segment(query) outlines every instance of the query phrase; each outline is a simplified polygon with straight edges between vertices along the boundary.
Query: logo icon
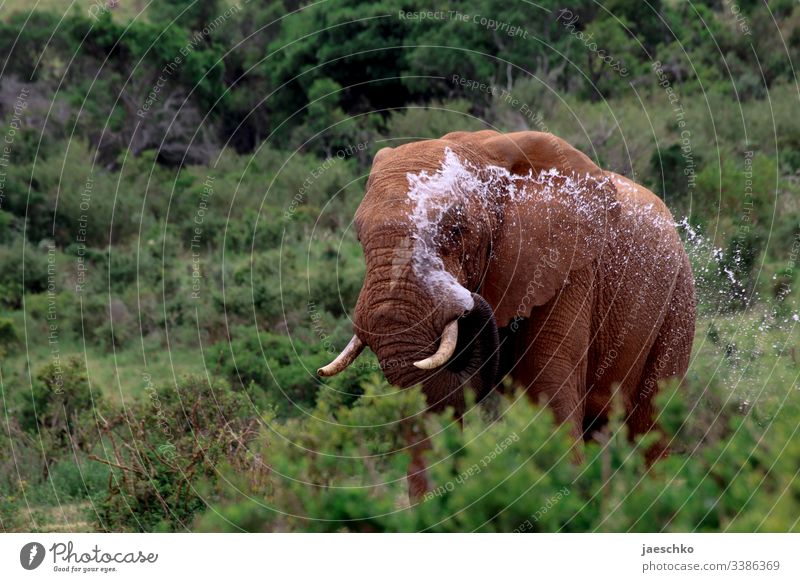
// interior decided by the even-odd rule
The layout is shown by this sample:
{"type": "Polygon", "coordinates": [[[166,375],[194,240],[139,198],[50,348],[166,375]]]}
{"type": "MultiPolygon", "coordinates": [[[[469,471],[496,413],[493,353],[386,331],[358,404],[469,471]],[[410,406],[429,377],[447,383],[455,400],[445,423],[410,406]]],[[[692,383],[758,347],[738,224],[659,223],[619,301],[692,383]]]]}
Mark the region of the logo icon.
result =
{"type": "Polygon", "coordinates": [[[23,546],[20,552],[20,562],[23,568],[27,570],[33,570],[40,566],[45,557],[45,549],[43,545],[37,542],[30,542],[23,546]]]}

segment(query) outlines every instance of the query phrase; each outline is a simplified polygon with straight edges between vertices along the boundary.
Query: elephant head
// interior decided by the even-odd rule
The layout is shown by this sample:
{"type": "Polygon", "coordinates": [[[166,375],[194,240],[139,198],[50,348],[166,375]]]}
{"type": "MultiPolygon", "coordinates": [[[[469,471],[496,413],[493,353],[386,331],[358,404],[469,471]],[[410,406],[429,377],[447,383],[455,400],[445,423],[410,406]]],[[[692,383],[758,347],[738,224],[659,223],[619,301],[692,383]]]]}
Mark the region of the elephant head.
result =
{"type": "Polygon", "coordinates": [[[402,387],[421,384],[431,409],[453,406],[458,414],[464,409],[464,387],[472,387],[480,400],[498,381],[499,344],[497,330],[529,315],[532,308],[547,303],[567,280],[570,271],[586,267],[601,251],[616,208],[616,190],[600,169],[583,154],[549,133],[525,132],[503,135],[491,131],[451,133],[441,139],[412,143],[379,151],[375,157],[363,200],[355,215],[355,228],[366,257],[366,276],[354,313],[355,335],[346,349],[335,361],[318,371],[323,376],[338,373],[352,362],[366,344],[374,351],[389,382],[402,387]]]}

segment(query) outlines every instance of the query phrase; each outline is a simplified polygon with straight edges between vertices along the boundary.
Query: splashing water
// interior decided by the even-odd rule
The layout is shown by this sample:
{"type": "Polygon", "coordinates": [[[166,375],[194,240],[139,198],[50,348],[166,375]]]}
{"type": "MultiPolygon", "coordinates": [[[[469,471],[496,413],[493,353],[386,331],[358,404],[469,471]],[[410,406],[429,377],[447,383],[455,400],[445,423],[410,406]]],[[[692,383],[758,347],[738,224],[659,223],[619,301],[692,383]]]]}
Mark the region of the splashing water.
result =
{"type": "Polygon", "coordinates": [[[447,271],[437,251],[436,239],[440,222],[447,211],[455,204],[471,195],[477,195],[480,204],[489,211],[503,200],[518,204],[528,201],[531,196],[540,196],[544,202],[554,201],[567,206],[576,213],[589,217],[599,210],[584,193],[589,181],[593,182],[593,186],[605,184],[607,178],[600,181],[588,175],[579,177],[562,173],[554,167],[535,174],[531,171],[524,175],[513,174],[505,168],[495,166],[477,167],[466,160],[460,159],[450,148],[446,148],[441,167],[433,173],[423,172],[406,174],[409,186],[408,195],[414,206],[411,217],[414,225],[412,262],[415,274],[422,280],[426,282],[433,293],[454,297],[466,311],[474,307],[471,292],[461,285],[452,274],[447,271]]]}
{"type": "Polygon", "coordinates": [[[702,349],[714,353],[717,364],[716,379],[732,393],[737,393],[746,407],[758,400],[765,388],[764,380],[770,377],[777,386],[782,383],[772,375],[776,358],[789,354],[794,359],[792,335],[800,316],[796,313],[787,313],[789,306],[762,301],[757,291],[735,273],[749,271],[741,246],[737,244],[726,253],[689,223],[688,218],[683,218],[674,225],[684,236],[684,245],[692,263],[699,309],[701,316],[699,323],[707,325],[706,338],[700,338],[702,349]]]}
{"type": "MultiPolygon", "coordinates": [[[[701,315],[701,325],[707,324],[708,340],[702,349],[713,349],[717,362],[727,362],[727,372],[720,372],[719,379],[730,391],[744,388],[746,401],[753,402],[759,396],[746,380],[757,379],[767,365],[759,359],[768,349],[777,355],[787,350],[786,341],[774,342],[776,333],[786,333],[787,338],[800,318],[797,313],[780,316],[774,307],[759,301],[759,297],[736,273],[746,273],[748,264],[739,245],[725,251],[691,225],[687,217],[674,223],[644,207],[625,210],[635,218],[651,221],[659,228],[676,228],[681,235],[692,265],[701,315]]],[[[546,201],[554,200],[585,216],[592,216],[599,211],[583,191],[588,177],[565,176],[555,168],[525,175],[512,174],[507,169],[493,166],[480,168],[460,158],[448,148],[440,168],[433,172],[408,173],[409,197],[414,205],[411,218],[415,227],[407,254],[416,274],[436,295],[454,297],[466,311],[474,306],[471,294],[445,267],[437,251],[437,239],[440,221],[451,207],[472,194],[488,212],[497,204],[524,203],[531,196],[541,196],[546,201]]],[[[617,188],[630,187],[617,183],[617,188]]]]}
{"type": "Polygon", "coordinates": [[[685,248],[691,262],[700,305],[714,306],[715,310],[723,312],[733,310],[737,304],[747,308],[759,298],[756,293],[749,294],[747,284],[738,278],[735,272],[743,270],[744,260],[741,247],[737,245],[727,256],[723,249],[715,246],[711,240],[697,231],[691,224],[688,218],[684,217],[674,224],[678,231],[685,233],[685,248]],[[721,275],[727,280],[728,285],[720,287],[721,275]]]}
{"type": "Polygon", "coordinates": [[[411,257],[414,273],[420,280],[425,281],[435,295],[444,294],[454,298],[464,310],[470,310],[475,306],[470,291],[462,286],[453,275],[446,270],[442,261],[435,248],[435,237],[439,223],[445,213],[455,201],[482,186],[475,174],[462,164],[456,155],[448,148],[441,168],[431,175],[424,171],[417,174],[408,173],[409,197],[415,205],[411,217],[416,230],[413,234],[413,245],[411,257]]]}

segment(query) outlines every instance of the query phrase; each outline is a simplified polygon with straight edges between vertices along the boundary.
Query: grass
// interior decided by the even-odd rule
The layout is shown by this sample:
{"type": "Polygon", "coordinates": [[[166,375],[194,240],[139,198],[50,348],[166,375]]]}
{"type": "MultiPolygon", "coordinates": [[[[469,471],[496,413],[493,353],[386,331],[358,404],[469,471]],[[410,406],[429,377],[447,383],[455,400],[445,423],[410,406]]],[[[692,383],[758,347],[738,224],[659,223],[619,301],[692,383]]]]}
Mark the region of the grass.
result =
{"type": "Polygon", "coordinates": [[[95,531],[95,526],[91,522],[90,517],[92,510],[89,500],[55,505],[37,505],[21,511],[17,518],[23,527],[23,531],[31,531],[43,533],[82,533],[95,531]]]}
{"type": "Polygon", "coordinates": [[[800,342],[800,330],[791,315],[775,317],[762,307],[756,306],[748,312],[702,319],[698,322],[693,358],[689,373],[712,379],[726,388],[731,397],[746,402],[779,395],[785,388],[796,384],[800,370],[795,346],[800,342]]]}
{"type": "MultiPolygon", "coordinates": [[[[692,362],[688,375],[689,392],[685,393],[690,414],[698,414],[711,425],[716,420],[713,414],[706,419],[709,409],[724,409],[734,413],[757,408],[768,417],[783,403],[788,391],[795,391],[800,368],[794,348],[798,340],[798,329],[792,315],[776,317],[763,306],[755,306],[748,312],[701,318],[698,323],[692,362]]],[[[15,514],[7,521],[23,529],[34,528],[39,531],[91,531],[94,515],[90,499],[97,496],[104,478],[96,463],[84,458],[77,469],[74,459],[63,459],[61,470],[54,470],[49,480],[26,490],[27,504],[17,503],[15,514]]],[[[141,345],[135,343],[115,354],[89,347],[85,355],[92,386],[109,401],[117,405],[145,397],[141,345]]],[[[177,378],[187,373],[203,374],[203,367],[196,350],[181,348],[170,351],[152,345],[148,350],[147,370],[156,382],[172,383],[173,372],[177,378]]],[[[9,377],[22,378],[27,365],[24,352],[2,362],[6,391],[19,389],[19,384],[8,382],[9,377]]],[[[39,346],[28,353],[36,371],[49,358],[46,346],[39,346]]],[[[64,349],[75,354],[82,354],[74,343],[64,349]]]]}
{"type": "MultiPolygon", "coordinates": [[[[173,378],[179,378],[188,373],[203,373],[202,369],[198,369],[198,354],[195,350],[185,349],[168,350],[161,348],[148,350],[146,367],[144,364],[141,349],[131,349],[117,350],[116,354],[88,346],[84,351],[77,342],[61,342],[59,356],[62,360],[69,357],[78,357],[87,367],[92,390],[99,392],[111,404],[119,406],[126,402],[143,398],[145,384],[142,373],[148,372],[158,386],[174,382],[173,378]]],[[[2,364],[4,390],[9,394],[21,390],[26,391],[30,389],[30,382],[28,372],[28,361],[32,364],[34,378],[39,369],[51,360],[51,352],[47,345],[32,345],[27,351],[23,349],[3,359],[2,364]]]]}

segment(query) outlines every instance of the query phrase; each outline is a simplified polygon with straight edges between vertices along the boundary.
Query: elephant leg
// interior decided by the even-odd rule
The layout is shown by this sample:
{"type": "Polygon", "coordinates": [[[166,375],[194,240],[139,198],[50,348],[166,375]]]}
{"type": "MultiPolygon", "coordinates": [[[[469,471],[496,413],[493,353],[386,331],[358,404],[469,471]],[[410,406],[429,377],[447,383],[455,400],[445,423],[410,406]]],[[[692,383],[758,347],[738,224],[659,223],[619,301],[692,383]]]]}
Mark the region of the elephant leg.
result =
{"type": "Polygon", "coordinates": [[[583,425],[586,407],[586,379],[594,294],[593,273],[589,268],[572,274],[570,283],[548,303],[532,312],[529,327],[529,338],[525,353],[519,359],[518,371],[511,373],[525,385],[531,397],[544,402],[550,407],[559,423],[569,423],[570,431],[576,442],[575,453],[576,459],[582,458],[583,425]]]}
{"type": "MultiPolygon", "coordinates": [[[[659,430],[656,413],[653,401],[659,389],[659,381],[669,378],[676,378],[680,380],[688,368],[695,327],[694,293],[688,263],[681,270],[663,322],[655,341],[650,351],[637,388],[632,398],[626,400],[626,420],[629,430],[629,435],[632,440],[653,430],[659,430]]],[[[662,433],[660,440],[650,447],[644,454],[648,464],[669,454],[666,438],[662,433]]]]}
{"type": "Polygon", "coordinates": [[[402,429],[402,434],[411,458],[407,471],[407,480],[410,503],[420,502],[426,493],[432,489],[428,478],[427,467],[424,454],[431,449],[430,440],[420,422],[411,419],[403,422],[402,429]]]}
{"type": "MultiPolygon", "coordinates": [[[[581,383],[582,372],[577,369],[560,381],[549,381],[545,380],[533,383],[535,384],[528,392],[531,397],[546,405],[553,411],[556,421],[560,424],[567,424],[571,436],[574,442],[571,453],[575,462],[580,463],[584,461],[583,448],[583,420],[585,408],[584,399],[580,397],[579,387],[581,383]]],[[[546,375],[550,374],[552,370],[545,370],[546,375]]],[[[585,363],[577,367],[585,369],[585,363]]]]}

